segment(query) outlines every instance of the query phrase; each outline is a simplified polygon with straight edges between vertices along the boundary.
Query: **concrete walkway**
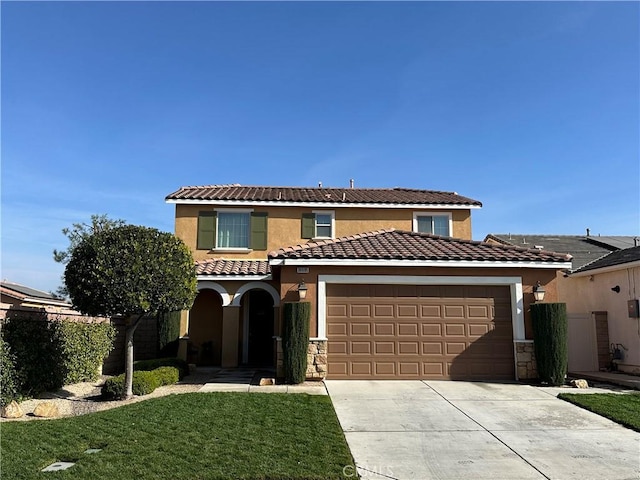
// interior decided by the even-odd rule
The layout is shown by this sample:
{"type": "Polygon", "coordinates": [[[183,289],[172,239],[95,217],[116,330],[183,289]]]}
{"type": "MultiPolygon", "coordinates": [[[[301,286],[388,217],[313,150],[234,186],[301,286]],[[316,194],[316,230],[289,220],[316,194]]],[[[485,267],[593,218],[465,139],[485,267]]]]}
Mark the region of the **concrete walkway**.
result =
{"type": "Polygon", "coordinates": [[[609,383],[622,386],[633,389],[640,390],[640,376],[621,373],[622,372],[608,372],[591,371],[587,372],[578,372],[569,374],[574,378],[582,378],[587,380],[590,382],[600,382],[609,383]]]}
{"type": "Polygon", "coordinates": [[[322,382],[308,382],[298,385],[260,385],[260,378],[269,379],[273,377],[273,372],[252,369],[236,368],[229,369],[217,368],[199,368],[198,373],[209,372],[209,376],[204,384],[198,391],[201,392],[238,392],[261,393],[304,393],[316,395],[327,395],[327,390],[322,382]]]}
{"type": "MultiPolygon", "coordinates": [[[[554,397],[561,389],[534,387],[529,385],[442,381],[325,381],[359,472],[363,479],[441,480],[470,479],[515,480],[519,479],[598,480],[640,479],[640,434],[554,397]]],[[[588,389],[592,393],[601,389],[588,389]]]]}

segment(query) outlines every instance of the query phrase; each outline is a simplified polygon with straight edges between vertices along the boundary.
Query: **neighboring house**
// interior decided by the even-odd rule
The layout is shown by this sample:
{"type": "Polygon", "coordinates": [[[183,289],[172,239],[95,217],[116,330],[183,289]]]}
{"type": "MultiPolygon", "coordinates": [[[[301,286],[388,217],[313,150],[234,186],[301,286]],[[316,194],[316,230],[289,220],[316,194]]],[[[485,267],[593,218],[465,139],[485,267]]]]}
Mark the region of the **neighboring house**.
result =
{"type": "Polygon", "coordinates": [[[58,299],[49,293],[19,284],[4,280],[0,282],[0,303],[11,305],[15,307],[19,306],[28,307],[48,307],[71,308],[71,304],[64,300],[58,299]]]}
{"type": "Polygon", "coordinates": [[[638,299],[640,299],[640,246],[615,251],[572,272],[567,279],[570,286],[567,290],[565,300],[568,311],[576,312],[588,318],[591,313],[596,322],[595,329],[589,328],[581,332],[584,342],[592,347],[583,350],[584,361],[587,366],[600,366],[605,359],[610,363],[609,353],[618,350],[614,363],[614,369],[640,375],[640,315],[638,311],[638,299]],[[594,346],[597,346],[598,328],[608,332],[608,341],[612,346],[605,350],[601,349],[594,355],[594,346]]]}
{"type": "MultiPolygon", "coordinates": [[[[566,271],[558,273],[557,286],[559,301],[566,303],[569,323],[569,372],[580,372],[604,370],[612,367],[612,344],[620,343],[626,346],[622,339],[627,339],[631,321],[620,313],[622,308],[626,308],[626,298],[621,301],[619,295],[615,305],[609,302],[614,300],[611,291],[605,292],[593,282],[586,289],[581,274],[575,275],[587,266],[596,265],[608,258],[626,258],[622,252],[633,251],[633,247],[640,245],[640,238],[632,236],[591,236],[588,229],[586,236],[572,235],[548,235],[490,234],[484,239],[488,243],[549,249],[558,252],[566,253],[572,255],[572,268],[566,271]]],[[[630,353],[630,358],[639,358],[640,353],[636,347],[636,353],[630,353]]],[[[628,292],[637,300],[639,291],[628,292]]],[[[636,329],[633,342],[637,341],[640,330],[636,329]]],[[[615,270],[626,271],[626,266],[619,266],[615,270]]],[[[620,363],[620,370],[627,369],[627,365],[620,363]]],[[[640,360],[634,360],[636,366],[640,364],[640,360]]],[[[594,276],[594,278],[610,279],[594,276]]],[[[630,367],[632,371],[638,367],[630,367]]]]}
{"type": "Polygon", "coordinates": [[[534,377],[532,334],[528,306],[533,300],[532,288],[538,281],[546,287],[548,301],[557,301],[557,272],[571,268],[570,256],[547,251],[471,241],[471,212],[481,207],[481,202],[454,193],[399,188],[383,189],[280,187],[255,187],[236,185],[214,185],[201,187],[184,187],[166,197],[166,201],[175,205],[176,233],[191,249],[195,258],[199,292],[191,311],[183,313],[181,355],[197,363],[227,366],[250,365],[280,366],[282,357],[280,304],[298,300],[303,289],[312,307],[308,376],[312,378],[351,379],[521,379],[534,377]]]}

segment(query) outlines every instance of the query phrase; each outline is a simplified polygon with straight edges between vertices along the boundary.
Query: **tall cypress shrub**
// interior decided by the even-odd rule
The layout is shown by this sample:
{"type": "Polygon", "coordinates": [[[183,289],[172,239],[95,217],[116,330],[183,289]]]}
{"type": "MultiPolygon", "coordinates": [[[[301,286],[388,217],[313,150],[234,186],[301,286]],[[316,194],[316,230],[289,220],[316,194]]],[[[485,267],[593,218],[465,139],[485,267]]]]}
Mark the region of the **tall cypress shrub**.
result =
{"type": "Polygon", "coordinates": [[[180,325],[181,311],[175,311],[173,312],[162,312],[158,314],[157,331],[158,329],[158,354],[160,358],[165,357],[173,357],[177,356],[180,331],[180,325]]]}
{"type": "Polygon", "coordinates": [[[309,323],[311,311],[311,304],[308,302],[290,302],[283,305],[284,328],[283,337],[283,355],[285,379],[287,383],[294,384],[298,384],[304,382],[306,376],[307,362],[307,356],[309,340],[309,323]]]}
{"type": "Polygon", "coordinates": [[[564,385],[568,367],[568,358],[567,333],[568,329],[566,309],[566,303],[540,303],[531,305],[531,309],[534,337],[534,347],[538,376],[542,382],[552,385],[564,385]]]}

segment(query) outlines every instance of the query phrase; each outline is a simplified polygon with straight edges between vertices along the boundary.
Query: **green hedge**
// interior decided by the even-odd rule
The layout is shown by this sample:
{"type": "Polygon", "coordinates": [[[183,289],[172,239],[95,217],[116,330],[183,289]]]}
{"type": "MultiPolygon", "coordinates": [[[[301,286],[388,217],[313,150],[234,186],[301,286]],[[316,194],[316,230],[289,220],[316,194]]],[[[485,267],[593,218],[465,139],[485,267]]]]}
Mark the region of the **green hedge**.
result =
{"type": "Polygon", "coordinates": [[[553,385],[564,385],[568,367],[568,350],[567,341],[568,329],[566,309],[566,303],[540,303],[531,305],[531,310],[534,338],[534,348],[538,375],[541,382],[553,385]]]}
{"type": "Polygon", "coordinates": [[[290,302],[284,303],[283,312],[284,323],[283,342],[283,357],[285,380],[287,383],[296,384],[304,382],[306,376],[308,347],[309,343],[309,324],[311,309],[311,304],[308,302],[290,302]]]}
{"type": "Polygon", "coordinates": [[[7,342],[0,335],[0,406],[4,407],[12,401],[20,399],[19,388],[21,382],[15,367],[15,356],[13,355],[7,342]]]}
{"type": "Polygon", "coordinates": [[[32,396],[45,391],[56,390],[64,385],[86,381],[96,381],[99,375],[99,366],[112,349],[115,336],[115,328],[107,323],[94,323],[88,324],[69,321],[56,321],[36,320],[25,318],[12,318],[3,328],[2,334],[15,358],[15,364],[20,384],[17,388],[23,395],[32,396]]]}
{"type": "MultiPolygon", "coordinates": [[[[166,366],[151,370],[138,370],[134,371],[132,385],[133,394],[139,396],[146,395],[151,393],[160,386],[169,385],[177,383],[179,378],[179,368],[166,366]]],[[[105,399],[119,399],[124,397],[126,392],[125,385],[125,375],[123,374],[111,378],[106,381],[101,390],[102,397],[105,399]]]]}
{"type": "Polygon", "coordinates": [[[187,362],[178,358],[158,358],[160,359],[143,360],[134,362],[134,370],[141,371],[148,371],[157,369],[165,366],[178,368],[179,374],[179,379],[181,380],[189,374],[189,367],[187,362]]]}

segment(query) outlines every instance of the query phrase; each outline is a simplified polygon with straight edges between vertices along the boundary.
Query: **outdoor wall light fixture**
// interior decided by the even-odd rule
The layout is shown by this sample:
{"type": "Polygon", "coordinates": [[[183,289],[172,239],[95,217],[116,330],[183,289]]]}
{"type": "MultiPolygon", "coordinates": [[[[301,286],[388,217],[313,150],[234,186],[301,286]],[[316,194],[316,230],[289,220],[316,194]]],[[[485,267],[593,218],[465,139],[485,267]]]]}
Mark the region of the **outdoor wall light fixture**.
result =
{"type": "Polygon", "coordinates": [[[303,279],[298,285],[297,289],[299,297],[299,300],[303,300],[306,298],[307,292],[307,287],[303,279]]]}
{"type": "Polygon", "coordinates": [[[621,289],[619,285],[615,285],[617,286],[612,287],[611,290],[617,293],[620,293],[621,289]]]}
{"type": "Polygon", "coordinates": [[[541,284],[539,280],[535,283],[537,284],[533,286],[533,292],[534,298],[536,302],[541,302],[545,299],[544,298],[546,292],[544,288],[541,284]]]}

